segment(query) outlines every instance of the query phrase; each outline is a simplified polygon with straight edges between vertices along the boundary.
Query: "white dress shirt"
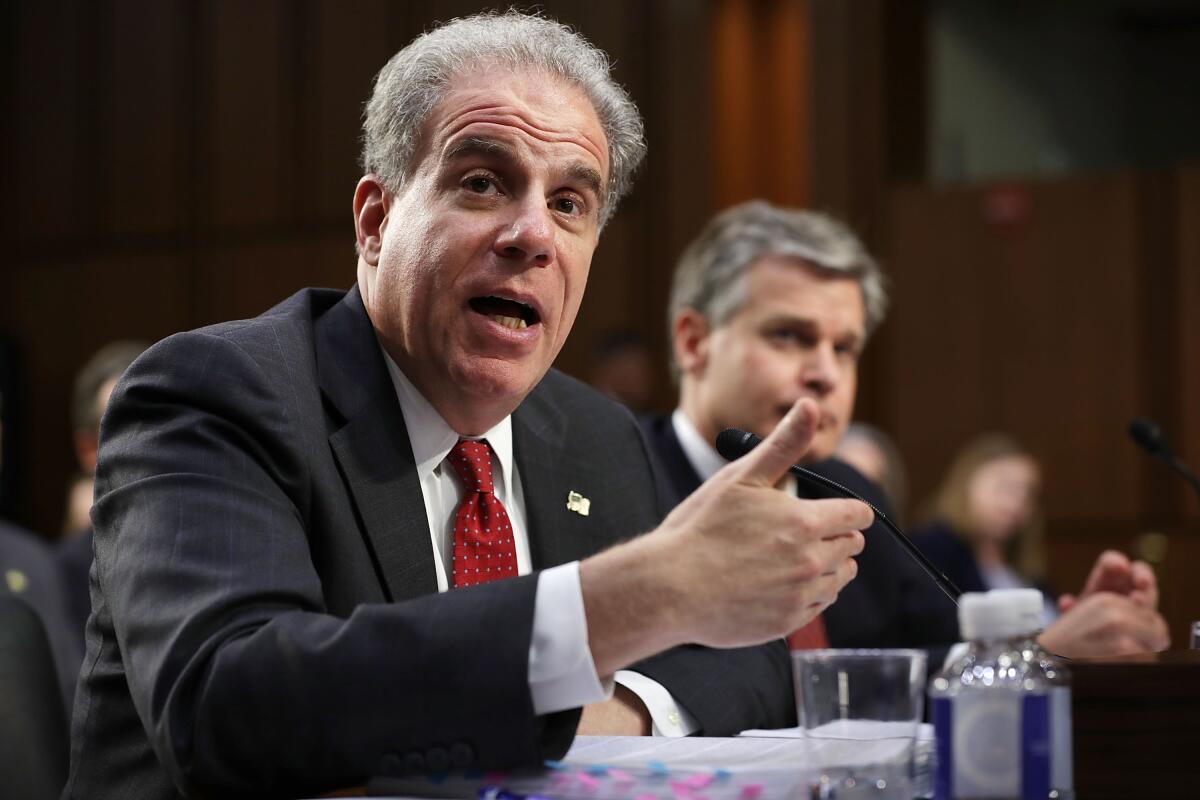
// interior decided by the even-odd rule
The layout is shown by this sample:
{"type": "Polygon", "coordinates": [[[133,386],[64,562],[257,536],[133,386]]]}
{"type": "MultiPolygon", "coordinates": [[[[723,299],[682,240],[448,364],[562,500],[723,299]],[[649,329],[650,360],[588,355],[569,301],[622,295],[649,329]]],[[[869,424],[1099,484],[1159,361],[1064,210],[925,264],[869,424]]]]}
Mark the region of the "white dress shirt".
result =
{"type": "MultiPolygon", "coordinates": [[[[702,482],[709,480],[712,476],[728,463],[698,431],[692,422],[681,409],[677,408],[672,414],[671,419],[672,426],[685,456],[702,482]]],[[[794,477],[788,473],[778,487],[793,495],[797,493],[798,486],[794,477]]]]}
{"type": "MultiPolygon", "coordinates": [[[[587,625],[579,579],[579,561],[543,570],[536,591],[528,677],[535,714],[543,715],[611,698],[614,682],[599,680],[587,641],[587,625]]],[[[438,590],[447,591],[454,540],[453,521],[465,490],[453,469],[444,466],[444,460],[460,438],[384,351],[383,355],[399,401],[416,464],[434,553],[438,590]]],[[[482,436],[492,447],[494,493],[506,510],[511,520],[519,575],[532,572],[523,487],[513,457],[511,417],[507,417],[482,436]]],[[[656,735],[687,735],[699,727],[658,682],[637,673],[621,670],[613,678],[637,694],[650,711],[656,735]]]]}

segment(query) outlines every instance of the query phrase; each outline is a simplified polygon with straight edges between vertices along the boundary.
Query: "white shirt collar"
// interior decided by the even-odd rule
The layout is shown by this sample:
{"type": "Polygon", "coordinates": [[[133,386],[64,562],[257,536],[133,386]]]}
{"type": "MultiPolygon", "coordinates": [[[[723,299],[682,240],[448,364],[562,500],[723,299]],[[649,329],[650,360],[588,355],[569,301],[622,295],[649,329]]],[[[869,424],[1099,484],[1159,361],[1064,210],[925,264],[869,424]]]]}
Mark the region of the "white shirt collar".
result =
{"type": "Polygon", "coordinates": [[[727,462],[699,432],[682,410],[678,408],[672,414],[671,420],[674,431],[684,453],[702,481],[706,481],[724,466],[727,462]]]}
{"type": "MultiPolygon", "coordinates": [[[[439,468],[446,456],[457,443],[460,437],[425,398],[380,345],[400,405],[416,464],[418,479],[422,479],[439,468]]],[[[464,437],[460,438],[486,439],[492,448],[501,471],[500,479],[492,478],[495,482],[503,484],[505,497],[512,497],[513,453],[511,419],[510,414],[481,437],[464,437]]]]}

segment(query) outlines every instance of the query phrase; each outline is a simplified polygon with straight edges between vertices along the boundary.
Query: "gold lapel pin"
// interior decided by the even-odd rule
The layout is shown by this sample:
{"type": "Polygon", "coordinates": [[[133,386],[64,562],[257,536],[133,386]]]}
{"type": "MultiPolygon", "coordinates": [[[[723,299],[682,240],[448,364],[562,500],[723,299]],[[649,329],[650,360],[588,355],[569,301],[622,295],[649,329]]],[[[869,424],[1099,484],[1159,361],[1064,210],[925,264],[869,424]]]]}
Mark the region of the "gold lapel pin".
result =
{"type": "Polygon", "coordinates": [[[575,512],[583,516],[589,516],[591,500],[574,491],[569,491],[566,506],[568,510],[575,512]]]}
{"type": "Polygon", "coordinates": [[[5,580],[11,593],[18,594],[24,592],[28,587],[29,582],[25,573],[18,569],[10,569],[5,572],[5,580]]]}

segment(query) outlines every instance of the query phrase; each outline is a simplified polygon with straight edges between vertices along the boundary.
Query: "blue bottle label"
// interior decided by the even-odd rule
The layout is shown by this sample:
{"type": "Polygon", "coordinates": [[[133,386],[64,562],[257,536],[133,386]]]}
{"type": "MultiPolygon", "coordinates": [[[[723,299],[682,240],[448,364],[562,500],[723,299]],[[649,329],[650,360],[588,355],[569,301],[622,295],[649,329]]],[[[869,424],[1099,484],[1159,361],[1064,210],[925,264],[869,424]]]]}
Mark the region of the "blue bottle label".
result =
{"type": "Polygon", "coordinates": [[[1071,703],[1071,689],[1066,686],[1057,686],[1051,690],[1051,733],[1052,745],[1051,784],[1053,788],[1059,790],[1062,796],[1069,796],[1073,791],[1073,753],[1071,703]]]}
{"type": "Polygon", "coordinates": [[[935,800],[951,800],[953,787],[952,778],[953,754],[952,742],[953,714],[953,703],[950,697],[934,697],[931,702],[931,716],[935,734],[935,769],[933,783],[935,800]]]}
{"type": "Polygon", "coordinates": [[[1065,716],[1069,727],[1069,689],[1064,700],[1059,695],[1017,693],[1008,689],[989,689],[982,688],[950,697],[934,697],[931,703],[931,713],[935,731],[937,764],[934,774],[934,800],[974,800],[978,798],[1017,798],[1043,800],[1050,794],[1052,775],[1058,789],[1070,789],[1070,731],[1066,730],[1066,759],[1064,765],[1059,749],[1063,734],[1060,709],[1065,708],[1065,716]],[[1059,782],[1065,773],[1067,783],[1059,782]]]}
{"type": "Polygon", "coordinates": [[[1051,751],[1050,698],[1043,694],[1022,696],[1021,733],[1021,798],[1047,798],[1050,788],[1051,751]]]}

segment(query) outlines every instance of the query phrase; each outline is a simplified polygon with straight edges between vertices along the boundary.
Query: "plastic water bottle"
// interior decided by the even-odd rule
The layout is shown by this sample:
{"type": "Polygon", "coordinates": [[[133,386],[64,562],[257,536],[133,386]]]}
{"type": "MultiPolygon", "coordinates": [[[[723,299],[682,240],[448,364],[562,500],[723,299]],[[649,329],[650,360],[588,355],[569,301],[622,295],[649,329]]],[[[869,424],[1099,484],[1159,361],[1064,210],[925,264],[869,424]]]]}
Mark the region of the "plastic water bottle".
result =
{"type": "Polygon", "coordinates": [[[1037,590],[1021,589],[962,595],[959,607],[960,629],[969,642],[965,654],[953,659],[930,683],[931,713],[935,729],[936,759],[934,786],[936,800],[975,800],[1073,798],[1070,686],[1069,675],[1059,660],[1042,649],[1033,638],[1040,627],[1043,598],[1037,590]]]}

